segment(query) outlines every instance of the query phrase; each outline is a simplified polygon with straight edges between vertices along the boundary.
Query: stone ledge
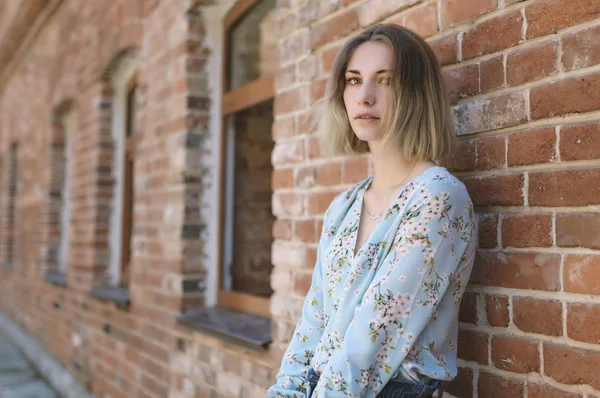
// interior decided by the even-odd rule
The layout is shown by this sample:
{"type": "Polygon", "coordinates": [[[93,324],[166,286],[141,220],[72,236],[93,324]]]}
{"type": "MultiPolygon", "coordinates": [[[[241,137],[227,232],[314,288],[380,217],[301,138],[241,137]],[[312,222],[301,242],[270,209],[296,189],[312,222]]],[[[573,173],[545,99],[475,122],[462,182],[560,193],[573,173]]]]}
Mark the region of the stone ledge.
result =
{"type": "Polygon", "coordinates": [[[49,384],[64,398],[95,398],[77,380],[72,374],[68,371],[50,354],[45,349],[40,343],[24,331],[14,322],[2,313],[0,313],[0,331],[4,333],[19,350],[31,363],[35,365],[36,369],[49,384]]]}
{"type": "Polygon", "coordinates": [[[44,279],[48,282],[54,285],[62,287],[66,287],[67,285],[67,278],[66,274],[62,272],[50,271],[44,275],[44,279]]]}
{"type": "Polygon", "coordinates": [[[180,324],[186,327],[212,336],[224,341],[259,352],[265,352],[272,341],[271,332],[271,320],[267,318],[257,316],[224,308],[214,307],[212,308],[204,308],[191,310],[180,315],[177,319],[180,324]]]}
{"type": "Polygon", "coordinates": [[[129,290],[127,287],[115,286],[109,286],[107,287],[100,287],[92,289],[89,293],[90,296],[101,301],[112,302],[116,304],[117,308],[122,309],[128,309],[130,302],[129,290]]]}

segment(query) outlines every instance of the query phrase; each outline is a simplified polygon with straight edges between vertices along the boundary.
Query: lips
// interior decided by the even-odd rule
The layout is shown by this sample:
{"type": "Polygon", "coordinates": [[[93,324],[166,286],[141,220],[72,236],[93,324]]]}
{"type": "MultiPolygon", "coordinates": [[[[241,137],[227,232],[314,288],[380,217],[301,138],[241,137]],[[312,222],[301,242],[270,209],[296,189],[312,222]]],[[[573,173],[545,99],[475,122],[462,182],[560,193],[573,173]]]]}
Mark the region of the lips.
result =
{"type": "Polygon", "coordinates": [[[361,113],[356,116],[355,119],[366,120],[374,119],[378,119],[380,118],[375,116],[375,115],[367,113],[361,113]]]}

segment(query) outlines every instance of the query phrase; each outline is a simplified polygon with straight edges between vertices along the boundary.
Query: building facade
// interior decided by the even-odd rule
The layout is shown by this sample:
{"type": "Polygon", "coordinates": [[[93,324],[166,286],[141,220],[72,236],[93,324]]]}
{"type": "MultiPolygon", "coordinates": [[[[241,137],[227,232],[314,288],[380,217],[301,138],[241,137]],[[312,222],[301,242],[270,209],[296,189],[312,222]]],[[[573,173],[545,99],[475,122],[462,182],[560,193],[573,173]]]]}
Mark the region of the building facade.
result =
{"type": "Polygon", "coordinates": [[[411,28],[427,40],[438,56],[452,103],[458,139],[457,153],[442,162],[466,184],[476,206],[480,230],[478,254],[470,285],[462,301],[458,376],[446,389],[455,397],[600,397],[600,188],[600,0],[182,0],[77,1],[73,0],[3,0],[0,7],[0,310],[32,335],[98,398],[264,397],[292,334],[311,280],[322,217],[333,196],[370,174],[369,156],[324,159],[307,115],[310,105],[323,95],[326,77],[339,46],[354,33],[383,20],[411,28]]]}

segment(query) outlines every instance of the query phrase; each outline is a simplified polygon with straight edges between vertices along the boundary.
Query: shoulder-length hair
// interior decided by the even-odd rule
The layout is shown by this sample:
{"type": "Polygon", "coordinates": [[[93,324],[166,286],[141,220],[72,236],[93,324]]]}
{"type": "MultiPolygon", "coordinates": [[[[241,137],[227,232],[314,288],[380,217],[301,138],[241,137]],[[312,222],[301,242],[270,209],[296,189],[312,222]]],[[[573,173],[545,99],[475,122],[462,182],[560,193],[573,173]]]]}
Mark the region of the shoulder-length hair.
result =
{"type": "Polygon", "coordinates": [[[455,136],[448,97],[435,54],[426,42],[411,30],[392,24],[380,24],[366,30],[346,42],[337,54],[331,69],[324,97],[316,103],[312,110],[313,119],[321,138],[321,149],[327,156],[365,153],[369,151],[367,142],[359,140],[353,132],[348,117],[344,103],[343,96],[346,83],[345,74],[349,60],[357,47],[366,42],[383,42],[391,48],[393,65],[390,82],[393,97],[382,121],[383,132],[382,139],[384,148],[397,149],[405,159],[424,160],[432,161],[446,158],[453,149],[455,136]]]}

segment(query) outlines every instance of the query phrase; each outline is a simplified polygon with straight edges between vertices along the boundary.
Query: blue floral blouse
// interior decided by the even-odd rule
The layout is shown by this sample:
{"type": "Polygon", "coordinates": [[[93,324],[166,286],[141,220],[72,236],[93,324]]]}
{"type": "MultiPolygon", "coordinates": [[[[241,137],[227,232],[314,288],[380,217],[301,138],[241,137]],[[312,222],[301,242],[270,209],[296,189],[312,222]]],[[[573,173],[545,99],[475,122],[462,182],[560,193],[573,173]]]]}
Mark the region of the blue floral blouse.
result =
{"type": "Polygon", "coordinates": [[[354,254],[364,193],[371,183],[371,176],[335,198],[326,213],[311,286],[304,302],[302,314],[281,364],[276,383],[268,391],[268,397],[310,397],[311,392],[305,376],[311,366],[321,377],[311,397],[375,397],[391,378],[419,380],[425,377],[442,380],[451,380],[456,376],[458,313],[460,302],[471,272],[476,248],[476,226],[472,203],[464,185],[443,167],[434,166],[405,185],[362,247],[354,254]]]}

